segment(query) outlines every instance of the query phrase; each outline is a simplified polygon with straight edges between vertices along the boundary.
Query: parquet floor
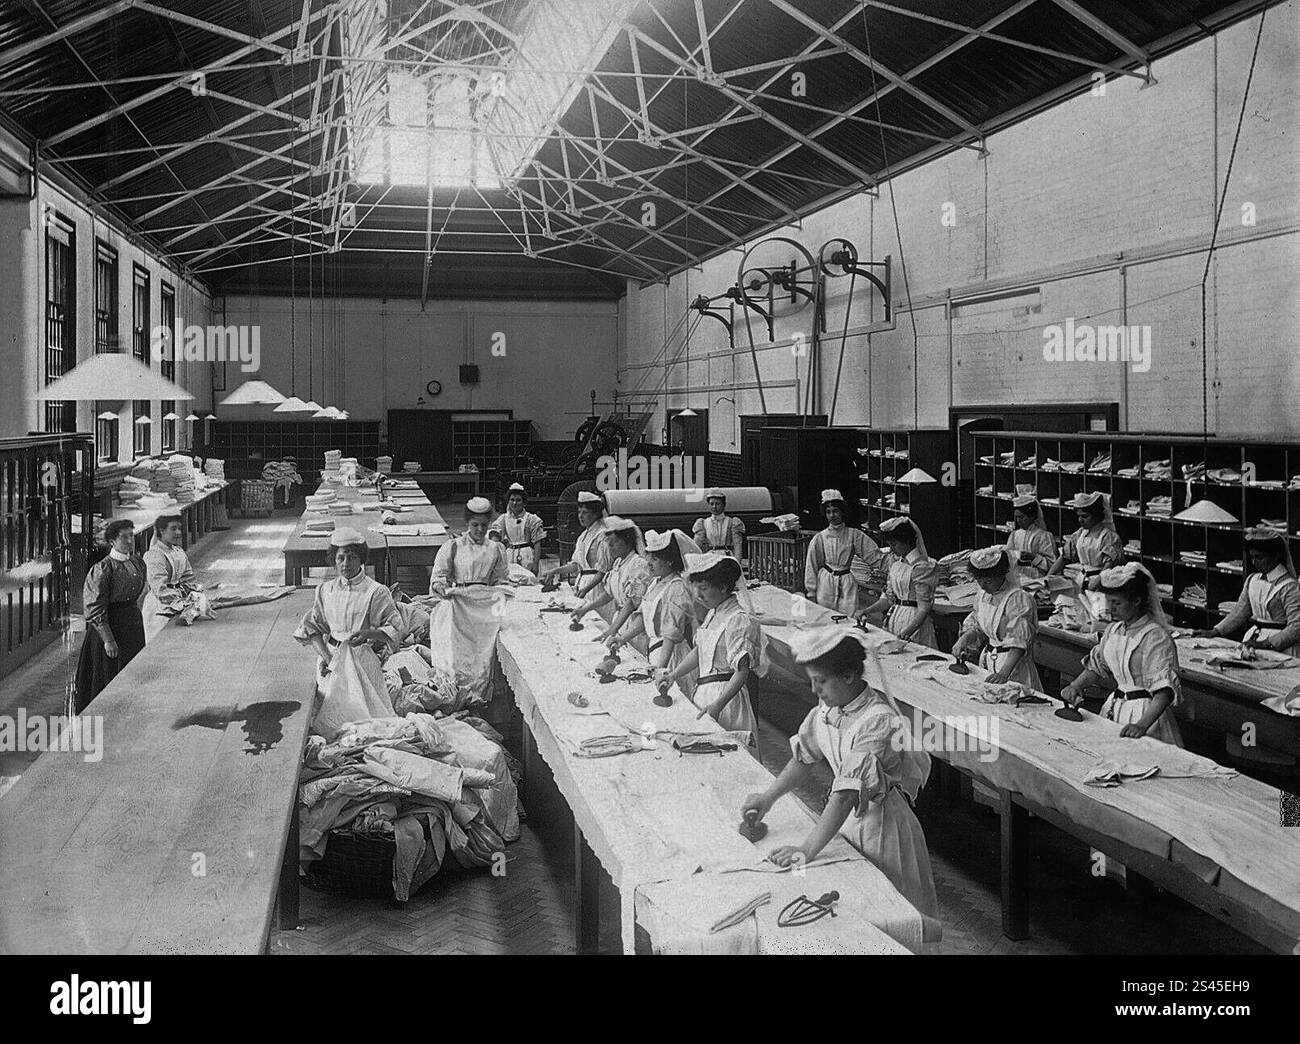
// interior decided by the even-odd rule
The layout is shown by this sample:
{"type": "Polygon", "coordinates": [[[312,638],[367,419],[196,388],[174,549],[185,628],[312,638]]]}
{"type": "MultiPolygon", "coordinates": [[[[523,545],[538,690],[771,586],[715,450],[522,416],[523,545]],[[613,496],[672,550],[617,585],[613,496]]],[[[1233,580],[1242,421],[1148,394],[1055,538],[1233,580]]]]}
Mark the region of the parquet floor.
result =
{"type": "MultiPolygon", "coordinates": [[[[927,834],[945,933],[939,952],[950,954],[1140,953],[1259,953],[1254,943],[1173,896],[1160,893],[1137,906],[1115,881],[1091,877],[1087,846],[1042,823],[1036,824],[1032,853],[1031,939],[1015,943],[1001,937],[998,886],[998,823],[992,812],[968,800],[949,807],[933,785],[923,795],[918,812],[927,834]]],[[[574,951],[571,841],[557,797],[534,786],[522,839],[510,847],[506,874],[498,879],[486,871],[441,873],[405,905],[354,899],[303,889],[299,930],[272,934],[272,954],[371,954],[566,954],[574,951]]],[[[268,520],[233,520],[229,532],[210,534],[190,551],[197,570],[209,580],[278,581],[283,574],[279,550],[295,519],[283,511],[268,520]]],[[[32,713],[56,713],[62,704],[64,683],[74,669],[80,634],[65,646],[54,644],[0,683],[0,714],[13,714],[20,705],[32,713]]],[[[775,773],[789,757],[788,737],[803,715],[803,704],[789,692],[764,690],[755,697],[760,721],[760,758],[775,773]]],[[[617,900],[609,886],[602,890],[602,937],[612,946],[617,939],[617,900]]],[[[0,753],[0,801],[8,779],[18,776],[32,760],[27,754],[0,753]]],[[[812,783],[801,797],[820,808],[829,777],[812,783]]],[[[419,589],[424,580],[415,571],[402,578],[408,589],[419,589]]],[[[438,505],[449,519],[458,518],[459,505],[438,505]]],[[[499,722],[511,745],[518,732],[499,722]]]]}

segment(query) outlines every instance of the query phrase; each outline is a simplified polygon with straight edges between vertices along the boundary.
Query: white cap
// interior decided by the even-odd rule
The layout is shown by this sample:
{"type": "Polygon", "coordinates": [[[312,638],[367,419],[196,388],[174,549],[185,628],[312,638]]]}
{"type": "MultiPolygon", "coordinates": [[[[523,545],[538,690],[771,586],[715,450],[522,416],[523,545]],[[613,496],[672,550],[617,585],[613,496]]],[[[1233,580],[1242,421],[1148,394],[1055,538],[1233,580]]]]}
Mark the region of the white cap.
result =
{"type": "Polygon", "coordinates": [[[646,550],[655,552],[663,550],[667,547],[670,541],[675,539],[684,562],[687,555],[697,555],[701,553],[698,545],[694,540],[679,529],[660,531],[648,530],[644,535],[646,550]]]}
{"type": "Polygon", "coordinates": [[[725,493],[719,488],[715,487],[708,490],[705,496],[705,501],[717,498],[718,499],[722,499],[725,503],[726,497],[725,493]]]}
{"type": "Polygon", "coordinates": [[[470,499],[466,505],[466,509],[469,513],[479,515],[488,514],[492,512],[492,504],[486,497],[478,496],[470,499]]]}
{"type": "Polygon", "coordinates": [[[803,628],[796,631],[790,638],[791,651],[796,663],[805,663],[818,659],[837,647],[847,639],[859,644],[869,652],[895,640],[891,634],[879,632],[867,632],[845,624],[803,628]]]}
{"type": "Polygon", "coordinates": [[[524,495],[526,492],[525,488],[520,482],[513,482],[508,488],[508,493],[513,493],[517,492],[524,495]]]}
{"type": "Polygon", "coordinates": [[[1032,494],[1022,494],[1013,498],[1012,503],[1014,508],[1025,508],[1035,503],[1037,499],[1036,495],[1032,494]]]}
{"type": "Polygon", "coordinates": [[[823,505],[832,502],[843,502],[845,498],[839,490],[835,489],[824,489],[821,493],[821,501],[823,505]]]}
{"type": "Polygon", "coordinates": [[[597,494],[586,490],[578,492],[577,499],[578,503],[589,503],[602,504],[602,498],[597,494]]]}
{"type": "Polygon", "coordinates": [[[972,570],[987,571],[995,569],[999,564],[1008,562],[1003,545],[992,546],[972,551],[968,560],[969,566],[972,570]]]}
{"type": "Polygon", "coordinates": [[[636,523],[632,519],[613,515],[608,515],[605,520],[605,528],[606,532],[615,531],[633,530],[637,529],[636,523]]]}
{"type": "Polygon", "coordinates": [[[703,573],[723,562],[731,562],[738,565],[733,558],[721,551],[711,550],[703,553],[688,553],[683,556],[686,572],[691,575],[703,573]]]}
{"type": "Polygon", "coordinates": [[[335,528],[331,535],[330,545],[336,547],[359,544],[366,544],[366,538],[356,529],[349,527],[335,528]]]}
{"type": "Polygon", "coordinates": [[[1067,505],[1074,508],[1084,508],[1091,507],[1102,501],[1103,493],[1096,491],[1089,493],[1078,492],[1071,501],[1067,505]]]}

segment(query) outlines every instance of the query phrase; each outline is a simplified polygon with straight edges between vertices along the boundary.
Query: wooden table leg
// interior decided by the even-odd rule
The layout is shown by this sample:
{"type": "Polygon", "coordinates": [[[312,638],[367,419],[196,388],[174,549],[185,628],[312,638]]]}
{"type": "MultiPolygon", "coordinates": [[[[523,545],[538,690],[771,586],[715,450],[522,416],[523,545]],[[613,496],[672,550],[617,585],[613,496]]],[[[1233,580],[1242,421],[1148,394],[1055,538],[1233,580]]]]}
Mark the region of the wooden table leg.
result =
{"type": "Polygon", "coordinates": [[[531,814],[534,810],[529,803],[540,796],[540,789],[535,785],[534,778],[538,756],[535,739],[527,721],[525,721],[521,730],[521,739],[523,800],[526,808],[531,814]]]}
{"type": "Polygon", "coordinates": [[[578,954],[594,954],[598,952],[599,938],[599,865],[576,820],[573,827],[574,839],[574,866],[575,888],[577,903],[575,948],[578,954]]]}
{"type": "Polygon", "coordinates": [[[1026,810],[1015,803],[1010,791],[1000,790],[1001,844],[1001,894],[1003,934],[1009,939],[1020,940],[1028,937],[1029,816],[1026,810]]]}
{"type": "Polygon", "coordinates": [[[299,815],[297,797],[295,793],[290,824],[281,866],[277,899],[279,929],[284,930],[294,930],[299,924],[299,815]]]}

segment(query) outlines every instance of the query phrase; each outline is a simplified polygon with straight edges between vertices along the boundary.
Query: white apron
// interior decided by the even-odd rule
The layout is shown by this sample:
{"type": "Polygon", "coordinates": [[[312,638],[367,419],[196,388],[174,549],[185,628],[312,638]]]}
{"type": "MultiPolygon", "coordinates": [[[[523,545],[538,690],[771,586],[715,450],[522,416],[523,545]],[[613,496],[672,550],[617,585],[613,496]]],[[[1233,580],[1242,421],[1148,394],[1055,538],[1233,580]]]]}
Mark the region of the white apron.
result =
{"type": "MultiPolygon", "coordinates": [[[[717,655],[719,642],[724,639],[726,617],[719,618],[714,611],[696,633],[695,642],[699,655],[699,678],[715,674],[732,673],[723,648],[721,657],[717,655]]],[[[750,731],[752,746],[757,744],[757,723],[746,686],[729,701],[717,721],[722,728],[729,731],[750,731]]],[[[697,708],[703,710],[719,697],[730,679],[701,683],[688,697],[697,708]]],[[[759,665],[750,662],[751,672],[759,665]]]]}
{"type": "MultiPolygon", "coordinates": [[[[918,563],[906,560],[898,560],[891,564],[888,572],[887,591],[896,602],[886,611],[885,626],[894,635],[902,635],[912,627],[922,611],[916,604],[916,592],[912,582],[913,567],[918,563]]],[[[937,649],[938,645],[934,627],[932,610],[924,624],[911,636],[910,641],[937,649]]]]}
{"type": "MultiPolygon", "coordinates": [[[[1136,677],[1131,668],[1131,662],[1143,634],[1150,628],[1160,626],[1152,621],[1138,632],[1125,636],[1108,631],[1103,638],[1104,647],[1101,651],[1104,661],[1116,680],[1116,690],[1125,694],[1137,691],[1147,691],[1147,684],[1136,677]]],[[[1151,701],[1150,697],[1118,697],[1113,691],[1101,708],[1100,715],[1122,726],[1138,722],[1146,713],[1151,701]]],[[[1145,736],[1176,746],[1183,747],[1180,730],[1171,703],[1147,731],[1145,736]]]]}
{"type": "Polygon", "coordinates": [[[504,614],[505,592],[496,586],[469,586],[455,589],[430,609],[430,649],[432,665],[453,672],[462,693],[472,705],[489,701],[496,642],[504,614]]]}
{"type": "Polygon", "coordinates": [[[825,560],[817,574],[814,600],[820,605],[840,614],[851,616],[857,612],[858,600],[858,582],[849,570],[855,553],[855,546],[846,526],[842,526],[838,532],[824,530],[812,538],[821,542],[821,550],[825,560]]]}
{"type": "Polygon", "coordinates": [[[379,717],[391,717],[395,713],[388,695],[379,658],[369,644],[354,646],[345,639],[349,636],[331,634],[332,655],[328,674],[318,682],[323,699],[313,719],[312,729],[327,739],[331,738],[347,723],[379,717]]]}
{"type": "Polygon", "coordinates": [[[702,533],[708,549],[723,551],[730,556],[734,556],[734,548],[732,538],[732,519],[725,514],[716,517],[711,515],[702,517],[702,533]]]}
{"type": "MultiPolygon", "coordinates": [[[[1279,595],[1287,584],[1296,582],[1295,578],[1286,573],[1274,581],[1268,581],[1263,575],[1256,573],[1247,578],[1247,594],[1250,605],[1253,622],[1243,636],[1243,642],[1249,639],[1261,642],[1286,624],[1286,619],[1276,620],[1268,609],[1269,602],[1279,595]],[[1275,628],[1261,624],[1276,624],[1275,628]]],[[[1294,657],[1300,657],[1300,641],[1279,651],[1294,657]]]]}
{"type": "MultiPolygon", "coordinates": [[[[976,619],[988,640],[980,655],[979,666],[991,672],[997,671],[1008,653],[998,651],[1003,617],[1010,598],[1009,595],[992,604],[986,599],[980,596],[975,605],[976,619]]],[[[1007,681],[1018,682],[1035,691],[1043,691],[1043,686],[1032,656],[1032,649],[1027,647],[1007,681]]]]}
{"type": "Polygon", "coordinates": [[[580,571],[578,575],[571,578],[571,586],[576,593],[597,573],[602,571],[598,568],[598,545],[606,532],[603,519],[586,528],[577,538],[571,560],[579,565],[580,571]]]}

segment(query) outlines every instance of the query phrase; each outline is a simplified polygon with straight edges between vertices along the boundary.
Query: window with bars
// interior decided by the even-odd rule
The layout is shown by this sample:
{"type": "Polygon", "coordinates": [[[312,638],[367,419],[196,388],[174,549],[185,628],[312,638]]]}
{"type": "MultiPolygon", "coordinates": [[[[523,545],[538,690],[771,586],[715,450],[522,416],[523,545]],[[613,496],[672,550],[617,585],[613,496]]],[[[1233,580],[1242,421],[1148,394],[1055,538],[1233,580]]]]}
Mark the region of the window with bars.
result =
{"type": "MultiPolygon", "coordinates": [[[[45,380],[47,384],[66,373],[76,360],[75,333],[75,227],[52,211],[47,218],[45,242],[46,258],[45,316],[46,320],[45,357],[46,367],[45,380]]],[[[45,402],[43,430],[51,433],[76,431],[75,403],[68,401],[45,402]]]]}
{"type": "MultiPolygon", "coordinates": [[[[171,333],[168,344],[169,350],[160,361],[160,372],[163,377],[175,381],[176,311],[176,300],[174,287],[166,282],[160,282],[160,326],[171,333]]],[[[175,415],[177,411],[177,400],[163,400],[160,404],[161,418],[161,447],[164,452],[171,452],[177,449],[178,421],[165,419],[170,415],[175,415]]]]}
{"type": "Polygon", "coordinates": [[[96,417],[95,423],[96,441],[99,462],[116,462],[118,455],[118,443],[119,421],[116,414],[112,413],[113,403],[96,399],[94,406],[96,417]]]}
{"type": "Polygon", "coordinates": [[[172,452],[178,448],[176,443],[178,423],[177,419],[167,419],[176,414],[177,400],[162,400],[160,406],[162,415],[161,422],[162,441],[161,448],[163,452],[172,452]]]}
{"type": "Polygon", "coordinates": [[[132,331],[132,345],[134,357],[140,361],[148,364],[150,356],[149,344],[150,278],[148,271],[137,264],[133,266],[132,331]]]}
{"type": "Polygon", "coordinates": [[[95,353],[119,352],[118,313],[118,253],[101,241],[96,241],[95,289],[95,353]]]}
{"type": "Polygon", "coordinates": [[[151,421],[151,403],[147,400],[134,400],[133,435],[133,454],[137,457],[147,455],[151,452],[151,435],[152,423],[140,423],[141,420],[151,421]]]}

